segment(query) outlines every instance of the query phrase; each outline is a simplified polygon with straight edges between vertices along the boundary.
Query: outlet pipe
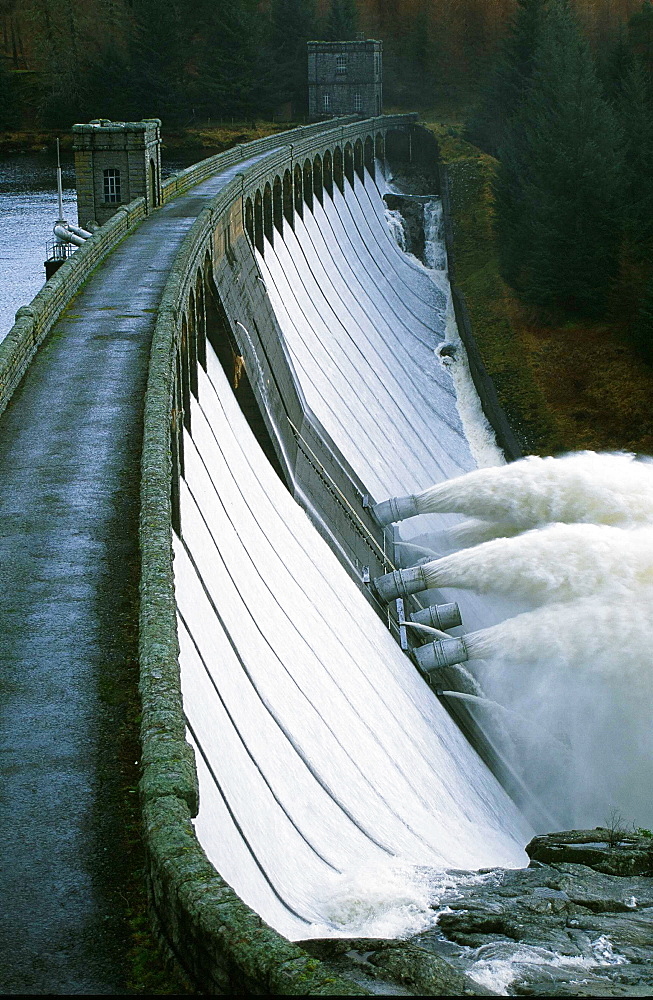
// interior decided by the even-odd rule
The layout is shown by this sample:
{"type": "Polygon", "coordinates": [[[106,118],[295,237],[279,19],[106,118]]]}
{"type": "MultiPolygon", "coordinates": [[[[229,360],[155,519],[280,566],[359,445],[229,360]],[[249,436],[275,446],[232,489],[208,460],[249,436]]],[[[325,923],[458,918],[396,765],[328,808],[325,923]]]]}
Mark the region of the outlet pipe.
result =
{"type": "Polygon", "coordinates": [[[382,603],[387,604],[398,598],[405,598],[415,593],[429,589],[422,565],[408,568],[409,569],[399,570],[373,579],[373,588],[382,603]]]}
{"type": "Polygon", "coordinates": [[[417,624],[433,627],[442,631],[446,631],[462,624],[462,620],[459,606],[456,602],[447,604],[433,605],[410,615],[411,621],[417,624]]]}
{"type": "Polygon", "coordinates": [[[413,652],[420,668],[423,672],[428,674],[440,668],[451,666],[467,661],[469,657],[468,649],[463,638],[447,638],[449,639],[434,642],[415,648],[413,652]]]}
{"type": "Polygon", "coordinates": [[[415,516],[419,514],[416,504],[416,498],[413,494],[408,496],[391,498],[376,505],[371,509],[378,523],[383,526],[415,516]]]}

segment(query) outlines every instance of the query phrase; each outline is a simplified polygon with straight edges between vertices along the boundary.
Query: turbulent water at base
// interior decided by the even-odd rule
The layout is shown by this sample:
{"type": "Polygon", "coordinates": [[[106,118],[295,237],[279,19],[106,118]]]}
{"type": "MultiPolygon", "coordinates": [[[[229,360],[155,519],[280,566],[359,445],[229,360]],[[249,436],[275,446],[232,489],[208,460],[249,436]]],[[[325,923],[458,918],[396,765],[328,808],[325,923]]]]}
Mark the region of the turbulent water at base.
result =
{"type": "MultiPolygon", "coordinates": [[[[468,518],[444,532],[422,536],[422,543],[443,556],[424,567],[433,587],[445,586],[514,599],[523,612],[465,637],[471,659],[465,664],[485,697],[468,699],[470,711],[496,750],[538,806],[542,826],[565,828],[601,825],[617,810],[627,824],[653,826],[653,808],[649,793],[653,776],[653,731],[650,708],[653,691],[653,459],[625,454],[574,453],[559,458],[531,456],[506,466],[482,413],[468,370],[459,377],[467,362],[450,308],[447,345],[439,353],[454,377],[461,415],[479,470],[436,486],[417,497],[419,513],[437,512],[465,514],[468,518]]],[[[448,290],[440,201],[425,205],[425,262],[432,270],[433,279],[448,290]]]]}
{"type": "Polygon", "coordinates": [[[522,730],[532,730],[531,747],[526,747],[522,731],[514,741],[510,723],[500,722],[478,708],[473,712],[483,729],[497,729],[492,741],[508,748],[510,762],[559,828],[601,825],[615,809],[627,823],[649,827],[653,820],[649,791],[653,777],[653,736],[650,716],[653,625],[653,462],[622,454],[576,453],[556,459],[528,458],[506,466],[471,473],[419,495],[419,510],[456,511],[476,517],[451,530],[448,541],[451,553],[424,566],[432,586],[449,585],[487,594],[508,594],[516,597],[530,610],[465,637],[471,668],[488,698],[523,720],[522,730]]]}

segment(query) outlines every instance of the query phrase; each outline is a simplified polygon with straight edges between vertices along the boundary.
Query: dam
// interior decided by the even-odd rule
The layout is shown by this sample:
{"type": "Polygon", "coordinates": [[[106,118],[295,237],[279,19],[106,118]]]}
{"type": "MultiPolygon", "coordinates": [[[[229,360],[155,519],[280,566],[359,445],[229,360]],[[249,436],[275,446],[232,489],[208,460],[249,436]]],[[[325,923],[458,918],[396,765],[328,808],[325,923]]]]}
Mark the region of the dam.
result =
{"type": "MultiPolygon", "coordinates": [[[[260,993],[328,993],[321,971],[294,942],[327,937],[391,937],[422,928],[429,917],[428,879],[447,870],[524,866],[533,823],[547,823],[492,746],[467,741],[480,731],[474,713],[456,712],[415,667],[403,618],[418,608],[380,601],[373,580],[415,562],[461,520],[449,512],[417,516],[396,529],[380,526],[373,505],[473,472],[481,460],[479,446],[439,348],[452,338],[451,302],[444,277],[400,249],[389,228],[384,195],[397,195],[392,169],[413,170],[425,137],[411,115],[313,125],[212,157],[163,183],[159,207],[138,198],[109,219],[19,317],[2,350],[5,463],[13,506],[17,589],[6,596],[12,662],[34,688],[32,716],[65,703],[106,665],[112,615],[126,582],[120,559],[134,563],[136,504],[140,503],[140,664],[143,748],[141,785],[151,897],[162,934],[197,981],[220,993],[237,981],[260,993]],[[62,541],[38,513],[39,497],[51,489],[61,501],[74,484],[78,498],[54,519],[62,541]],[[43,690],[53,649],[63,669],[58,691],[43,690]],[[46,448],[26,438],[36,421],[45,422],[46,448]],[[26,648],[25,618],[40,656],[26,648]],[[44,539],[26,553],[24,533],[44,539]]],[[[77,832],[94,800],[89,736],[66,709],[58,728],[81,769],[63,809],[77,832]]],[[[516,611],[502,600],[442,586],[424,604],[460,604],[465,631],[484,630],[516,611]]],[[[58,864],[73,865],[74,835],[64,846],[51,825],[50,841],[36,824],[31,845],[11,842],[15,885],[27,880],[35,843],[58,864]]],[[[16,800],[28,767],[16,750],[16,800]]],[[[34,823],[34,806],[23,794],[25,825],[34,823]]],[[[21,913],[26,939],[31,937],[29,900],[21,913]]],[[[21,746],[18,732],[6,735],[7,746],[21,746]]]]}

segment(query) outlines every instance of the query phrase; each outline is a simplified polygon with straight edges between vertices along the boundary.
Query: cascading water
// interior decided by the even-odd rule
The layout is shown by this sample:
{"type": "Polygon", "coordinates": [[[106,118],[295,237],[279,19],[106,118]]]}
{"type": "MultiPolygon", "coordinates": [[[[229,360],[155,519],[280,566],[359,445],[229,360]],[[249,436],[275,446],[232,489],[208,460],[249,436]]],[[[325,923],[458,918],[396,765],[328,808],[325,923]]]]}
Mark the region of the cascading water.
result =
{"type": "MultiPolygon", "coordinates": [[[[514,765],[563,826],[599,826],[614,807],[635,824],[651,825],[653,813],[646,790],[653,778],[653,737],[650,726],[653,564],[653,463],[629,455],[581,453],[557,459],[531,457],[503,467],[479,470],[437,486],[412,498],[415,512],[455,511],[482,516],[488,520],[468,521],[449,532],[449,543],[472,546],[420,566],[429,587],[449,586],[517,597],[530,610],[493,626],[464,636],[471,666],[486,695],[570,748],[569,763],[562,769],[560,756],[546,749],[533,760],[516,751],[514,765]]],[[[492,728],[492,719],[486,718],[482,728],[492,728]]]]}
{"type": "Polygon", "coordinates": [[[559,826],[598,826],[616,808],[627,821],[651,826],[653,815],[646,789],[653,777],[653,737],[650,726],[653,571],[653,466],[653,459],[625,454],[573,453],[559,458],[530,456],[506,466],[480,409],[453,314],[442,231],[442,205],[436,198],[424,206],[425,264],[448,298],[447,341],[437,352],[454,377],[461,416],[479,469],[414,496],[414,514],[461,513],[470,518],[437,533],[420,535],[419,543],[447,555],[432,562],[416,557],[429,586],[463,588],[493,595],[508,595],[527,611],[464,637],[471,660],[466,665],[487,696],[485,703],[467,695],[475,719],[513,763],[546,813],[557,817],[559,826]],[[506,714],[523,721],[526,739],[512,740],[506,714]]]}

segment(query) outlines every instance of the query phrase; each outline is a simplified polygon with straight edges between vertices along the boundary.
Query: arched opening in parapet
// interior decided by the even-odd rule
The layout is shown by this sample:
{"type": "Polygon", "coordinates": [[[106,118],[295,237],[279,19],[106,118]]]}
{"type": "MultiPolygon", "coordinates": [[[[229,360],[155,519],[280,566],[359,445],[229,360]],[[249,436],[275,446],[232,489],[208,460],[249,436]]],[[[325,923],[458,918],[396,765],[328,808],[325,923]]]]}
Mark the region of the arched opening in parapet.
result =
{"type": "Polygon", "coordinates": [[[294,204],[295,210],[303,219],[303,203],[302,180],[302,171],[300,165],[296,164],[294,171],[294,204]]]}
{"type": "Polygon", "coordinates": [[[206,274],[205,294],[206,298],[206,323],[207,339],[220,363],[229,382],[236,399],[254,435],[273,468],[284,484],[288,486],[271,437],[262,414],[247,371],[247,361],[242,355],[211,271],[206,274]]]}
{"type": "Polygon", "coordinates": [[[196,301],[194,291],[192,287],[189,294],[188,313],[188,357],[190,388],[191,392],[198,398],[197,352],[197,332],[196,301]]]}
{"type": "Polygon", "coordinates": [[[283,236],[283,198],[281,178],[277,175],[274,180],[273,185],[273,219],[274,225],[279,234],[283,236]]]}
{"type": "Polygon", "coordinates": [[[252,245],[254,245],[254,214],[252,200],[248,197],[245,204],[245,230],[252,245]]]}
{"type": "Polygon", "coordinates": [[[354,168],[360,180],[364,183],[364,164],[363,143],[359,138],[355,143],[354,148],[354,168]]]}
{"type": "Polygon", "coordinates": [[[191,413],[190,402],[191,388],[189,354],[189,339],[188,320],[185,311],[182,316],[181,333],[178,348],[178,354],[180,359],[181,369],[182,406],[183,416],[183,424],[190,433],[191,426],[191,413]]]}
{"type": "Polygon", "coordinates": [[[171,518],[173,530],[180,536],[181,532],[180,501],[180,479],[184,474],[183,427],[183,379],[180,347],[178,343],[175,353],[175,360],[173,380],[173,391],[170,433],[170,444],[172,465],[171,476],[171,518]]]}
{"type": "Polygon", "coordinates": [[[304,163],[303,172],[303,189],[304,199],[307,206],[312,212],[313,206],[313,186],[312,165],[310,159],[306,159],[304,163]]]}
{"type": "Polygon", "coordinates": [[[272,246],[274,241],[273,229],[274,230],[273,219],[272,188],[268,181],[265,186],[263,197],[263,220],[264,236],[272,246]]]}
{"type": "Polygon", "coordinates": [[[372,177],[375,179],[375,168],[374,147],[374,143],[371,136],[367,136],[365,140],[364,151],[364,158],[365,166],[372,177]]]}
{"type": "Polygon", "coordinates": [[[333,160],[333,180],[343,194],[344,194],[344,178],[343,155],[342,150],[340,146],[336,146],[334,151],[333,160]]]}
{"type": "Polygon", "coordinates": [[[398,163],[403,164],[408,164],[412,162],[412,139],[409,131],[401,129],[389,129],[386,135],[385,142],[385,154],[388,162],[391,166],[398,163]]]}
{"type": "Polygon", "coordinates": [[[375,159],[379,161],[383,165],[385,158],[385,148],[384,137],[382,133],[378,132],[375,138],[375,159]]]}
{"type": "Polygon", "coordinates": [[[319,200],[322,205],[323,201],[323,173],[322,160],[318,153],[315,157],[313,163],[313,190],[315,197],[319,200]]]}
{"type": "Polygon", "coordinates": [[[293,206],[293,186],[292,177],[290,172],[287,168],[284,173],[283,182],[283,213],[286,220],[291,227],[294,227],[293,206]]]}
{"type": "Polygon", "coordinates": [[[263,217],[263,203],[260,190],[257,189],[254,202],[254,244],[261,254],[264,254],[264,240],[263,217]]]}
{"type": "Polygon", "coordinates": [[[151,203],[152,207],[158,206],[159,202],[158,192],[157,173],[156,165],[152,157],[149,162],[150,182],[150,187],[151,203]]]}
{"type": "Polygon", "coordinates": [[[330,150],[326,150],[324,154],[323,163],[323,186],[331,198],[333,198],[333,162],[330,150]]]}
{"type": "Polygon", "coordinates": [[[206,370],[206,323],[204,290],[202,272],[199,268],[196,275],[195,288],[196,314],[196,325],[197,359],[199,364],[206,370]]]}
{"type": "Polygon", "coordinates": [[[354,154],[352,145],[349,141],[345,146],[344,153],[344,173],[352,188],[354,187],[354,154]]]}

